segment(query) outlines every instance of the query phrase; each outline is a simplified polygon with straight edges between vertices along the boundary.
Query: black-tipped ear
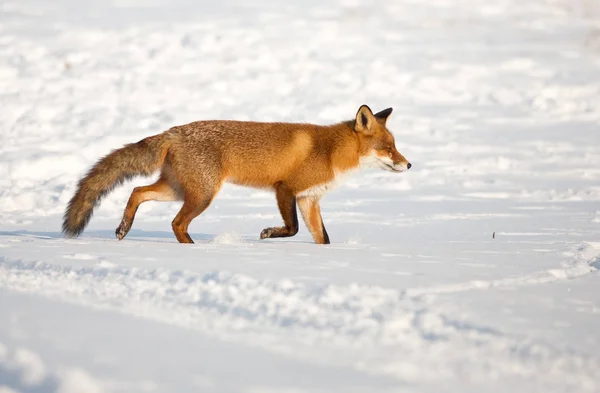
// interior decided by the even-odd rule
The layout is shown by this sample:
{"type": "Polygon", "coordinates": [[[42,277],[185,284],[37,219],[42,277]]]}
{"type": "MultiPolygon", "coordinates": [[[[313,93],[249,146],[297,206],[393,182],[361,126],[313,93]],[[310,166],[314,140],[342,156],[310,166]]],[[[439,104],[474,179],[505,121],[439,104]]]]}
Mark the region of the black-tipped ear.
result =
{"type": "Polygon", "coordinates": [[[387,120],[388,116],[389,117],[393,110],[394,109],[390,107],[390,108],[385,109],[375,114],[374,117],[378,119],[387,120]]]}
{"type": "Polygon", "coordinates": [[[355,130],[359,132],[362,132],[367,134],[371,132],[373,123],[376,120],[370,108],[366,105],[362,105],[359,109],[356,115],[355,130]]]}
{"type": "Polygon", "coordinates": [[[367,128],[368,126],[368,117],[363,113],[361,113],[360,116],[360,123],[363,128],[367,128]]]}

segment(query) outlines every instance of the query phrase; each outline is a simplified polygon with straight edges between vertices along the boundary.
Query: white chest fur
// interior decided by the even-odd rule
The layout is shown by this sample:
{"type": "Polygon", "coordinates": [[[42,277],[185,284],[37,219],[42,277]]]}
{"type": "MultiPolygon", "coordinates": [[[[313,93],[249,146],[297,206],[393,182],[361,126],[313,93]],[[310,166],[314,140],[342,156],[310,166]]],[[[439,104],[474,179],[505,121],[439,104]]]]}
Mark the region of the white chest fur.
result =
{"type": "Polygon", "coordinates": [[[353,170],[348,170],[343,172],[335,171],[333,179],[329,181],[324,183],[318,184],[300,192],[296,197],[307,197],[314,198],[318,199],[338,186],[348,177],[355,171],[353,170]]]}

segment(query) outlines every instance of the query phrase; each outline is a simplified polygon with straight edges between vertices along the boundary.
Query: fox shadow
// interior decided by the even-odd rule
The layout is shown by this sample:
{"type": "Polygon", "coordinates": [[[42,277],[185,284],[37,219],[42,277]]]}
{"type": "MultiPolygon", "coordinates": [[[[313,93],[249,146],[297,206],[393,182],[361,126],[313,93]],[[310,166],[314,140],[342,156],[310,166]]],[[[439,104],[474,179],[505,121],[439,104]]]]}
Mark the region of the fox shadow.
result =
{"type": "MultiPolygon", "coordinates": [[[[136,230],[132,229],[125,239],[128,241],[151,241],[177,242],[173,233],[168,231],[154,231],[136,230]]],[[[16,236],[31,237],[41,239],[58,239],[65,238],[61,231],[39,231],[17,230],[15,231],[0,231],[0,236],[16,236]]],[[[83,240],[92,238],[95,239],[116,239],[114,230],[88,230],[77,239],[83,240]]],[[[204,242],[213,240],[217,235],[198,233],[189,235],[195,240],[204,242]]]]}

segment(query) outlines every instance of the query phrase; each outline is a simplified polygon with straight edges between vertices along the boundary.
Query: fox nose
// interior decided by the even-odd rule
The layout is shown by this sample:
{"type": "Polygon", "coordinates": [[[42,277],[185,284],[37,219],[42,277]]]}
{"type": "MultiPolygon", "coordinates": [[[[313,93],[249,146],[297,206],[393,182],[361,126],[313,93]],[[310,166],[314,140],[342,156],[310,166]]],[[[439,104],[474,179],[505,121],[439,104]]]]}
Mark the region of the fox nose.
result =
{"type": "Polygon", "coordinates": [[[412,166],[412,164],[410,163],[407,164],[407,169],[410,169],[412,166]]]}

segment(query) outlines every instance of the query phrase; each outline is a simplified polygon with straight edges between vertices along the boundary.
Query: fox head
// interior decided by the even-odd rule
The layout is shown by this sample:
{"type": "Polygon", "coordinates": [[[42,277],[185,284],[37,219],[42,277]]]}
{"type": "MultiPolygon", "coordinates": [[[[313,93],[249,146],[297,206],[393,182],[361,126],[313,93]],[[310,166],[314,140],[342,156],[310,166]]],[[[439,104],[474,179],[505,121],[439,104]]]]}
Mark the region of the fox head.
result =
{"type": "Polygon", "coordinates": [[[411,168],[411,165],[403,155],[398,152],[395,145],[395,141],[393,136],[386,126],[387,120],[392,112],[392,108],[388,108],[377,113],[373,114],[370,108],[366,105],[362,105],[357,112],[355,121],[354,128],[360,139],[360,167],[380,168],[392,172],[402,172],[411,168]]]}

